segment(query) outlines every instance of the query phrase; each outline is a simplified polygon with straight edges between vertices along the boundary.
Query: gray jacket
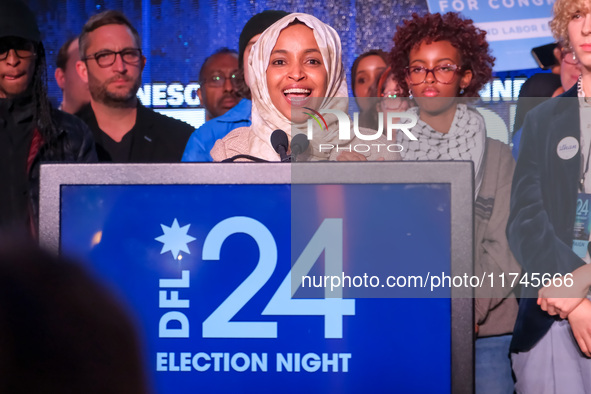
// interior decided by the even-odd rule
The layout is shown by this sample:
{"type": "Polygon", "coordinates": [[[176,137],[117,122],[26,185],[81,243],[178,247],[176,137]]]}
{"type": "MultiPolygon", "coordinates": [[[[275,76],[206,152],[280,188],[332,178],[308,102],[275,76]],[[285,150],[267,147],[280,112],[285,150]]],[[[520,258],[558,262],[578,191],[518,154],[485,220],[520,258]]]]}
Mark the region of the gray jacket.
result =
{"type": "Polygon", "coordinates": [[[488,286],[475,289],[475,319],[479,327],[479,337],[507,334],[512,332],[516,319],[518,308],[514,290],[510,285],[514,278],[508,273],[521,273],[521,268],[511,252],[505,232],[510,210],[510,201],[511,185],[515,164],[510,148],[505,144],[499,141],[487,138],[486,150],[484,162],[484,175],[480,191],[475,203],[475,236],[474,240],[475,250],[475,275],[481,278],[484,273],[493,274],[494,282],[492,287],[488,286]],[[499,275],[505,273],[504,287],[499,275]]]}

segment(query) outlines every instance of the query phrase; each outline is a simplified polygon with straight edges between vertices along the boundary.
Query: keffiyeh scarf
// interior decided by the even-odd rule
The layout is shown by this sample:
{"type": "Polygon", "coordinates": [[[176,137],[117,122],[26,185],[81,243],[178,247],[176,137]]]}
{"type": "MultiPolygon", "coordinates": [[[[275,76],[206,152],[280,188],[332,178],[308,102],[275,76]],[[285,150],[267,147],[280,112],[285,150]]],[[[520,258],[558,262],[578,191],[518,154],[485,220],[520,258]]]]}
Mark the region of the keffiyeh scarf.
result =
{"type": "MultiPolygon", "coordinates": [[[[399,132],[397,136],[397,142],[405,148],[401,153],[402,159],[410,161],[417,160],[469,160],[474,163],[475,177],[475,199],[478,195],[482,182],[484,169],[483,164],[486,142],[486,131],[484,119],[474,108],[470,108],[465,104],[458,104],[452,124],[448,133],[442,133],[434,130],[430,125],[419,119],[416,126],[409,130],[418,140],[412,141],[405,133],[399,132]]],[[[415,107],[408,110],[418,116],[420,107],[415,107]]]]}

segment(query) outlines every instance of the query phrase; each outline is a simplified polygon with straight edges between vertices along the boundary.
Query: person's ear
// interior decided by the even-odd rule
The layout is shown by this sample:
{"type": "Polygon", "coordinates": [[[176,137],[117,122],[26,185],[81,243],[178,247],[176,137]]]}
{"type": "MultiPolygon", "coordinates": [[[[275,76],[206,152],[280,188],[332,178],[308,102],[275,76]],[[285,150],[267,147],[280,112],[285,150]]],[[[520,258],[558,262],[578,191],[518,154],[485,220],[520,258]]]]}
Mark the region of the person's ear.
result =
{"type": "Polygon", "coordinates": [[[553,50],[553,54],[557,62],[557,64],[560,64],[562,59],[561,52],[561,50],[557,47],[556,46],[553,50]]]}
{"type": "Polygon", "coordinates": [[[60,89],[63,91],[65,86],[65,74],[62,68],[58,67],[57,67],[54,74],[55,78],[56,81],[60,89]]]}
{"type": "Polygon", "coordinates": [[[198,87],[197,93],[200,103],[201,106],[203,106],[203,100],[201,86],[199,89],[198,87]]]}
{"type": "Polygon", "coordinates": [[[470,84],[472,80],[473,76],[473,74],[471,70],[466,70],[463,74],[460,80],[460,88],[462,89],[466,89],[470,84]]]}
{"type": "Polygon", "coordinates": [[[78,74],[84,83],[88,83],[88,73],[87,64],[83,61],[77,61],[76,66],[76,70],[78,74]]]}
{"type": "Polygon", "coordinates": [[[411,96],[411,99],[413,95],[412,92],[412,85],[408,76],[405,77],[406,84],[408,88],[408,93],[410,98],[411,96]]]}

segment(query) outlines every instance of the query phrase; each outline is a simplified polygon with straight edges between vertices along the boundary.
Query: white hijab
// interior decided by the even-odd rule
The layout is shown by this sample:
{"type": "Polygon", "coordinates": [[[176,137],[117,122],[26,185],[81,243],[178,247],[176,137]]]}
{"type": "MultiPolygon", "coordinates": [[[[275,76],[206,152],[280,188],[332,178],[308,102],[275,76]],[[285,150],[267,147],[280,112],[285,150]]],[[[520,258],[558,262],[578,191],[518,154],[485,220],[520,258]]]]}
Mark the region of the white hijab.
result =
{"type": "MultiPolygon", "coordinates": [[[[348,93],[345,73],[342,62],[341,41],[335,30],[312,15],[301,13],[293,13],[281,19],[264,31],[258,41],[253,45],[248,62],[249,71],[248,80],[252,96],[252,114],[251,137],[249,141],[249,154],[268,160],[276,161],[279,157],[271,145],[270,138],[271,133],[277,129],[284,130],[290,139],[292,134],[305,131],[306,124],[294,125],[273,105],[269,94],[266,77],[266,73],[272,51],[282,30],[297,19],[313,30],[314,35],[322,56],[328,79],[326,97],[321,104],[320,109],[327,108],[340,110],[346,113],[348,104],[348,93]]],[[[314,141],[310,141],[312,148],[312,154],[318,158],[323,159],[328,158],[330,152],[318,152],[318,144],[338,138],[338,127],[334,127],[337,121],[335,116],[327,115],[326,118],[331,131],[320,136],[315,134],[314,141]]]]}

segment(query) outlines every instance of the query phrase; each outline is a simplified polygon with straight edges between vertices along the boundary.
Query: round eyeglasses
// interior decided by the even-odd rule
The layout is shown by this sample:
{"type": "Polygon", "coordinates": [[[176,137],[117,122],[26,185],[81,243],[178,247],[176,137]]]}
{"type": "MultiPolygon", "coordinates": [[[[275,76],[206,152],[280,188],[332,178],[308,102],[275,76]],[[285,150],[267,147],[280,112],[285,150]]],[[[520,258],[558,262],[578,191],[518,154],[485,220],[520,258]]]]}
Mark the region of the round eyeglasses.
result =
{"type": "Polygon", "coordinates": [[[382,99],[393,99],[401,97],[402,93],[402,91],[400,90],[394,90],[392,91],[386,91],[381,94],[382,99]]]}
{"type": "Polygon", "coordinates": [[[449,65],[441,65],[430,69],[420,66],[412,66],[406,67],[406,72],[411,85],[418,85],[424,83],[429,73],[432,73],[435,80],[440,83],[445,84],[449,84],[453,82],[458,72],[460,72],[462,68],[454,64],[449,65]]]}
{"type": "Polygon", "coordinates": [[[206,85],[212,87],[222,87],[226,84],[226,80],[230,80],[232,86],[236,88],[237,82],[237,78],[236,73],[232,73],[231,75],[227,76],[221,73],[216,73],[206,78],[206,79],[200,83],[203,85],[206,85]]]}

